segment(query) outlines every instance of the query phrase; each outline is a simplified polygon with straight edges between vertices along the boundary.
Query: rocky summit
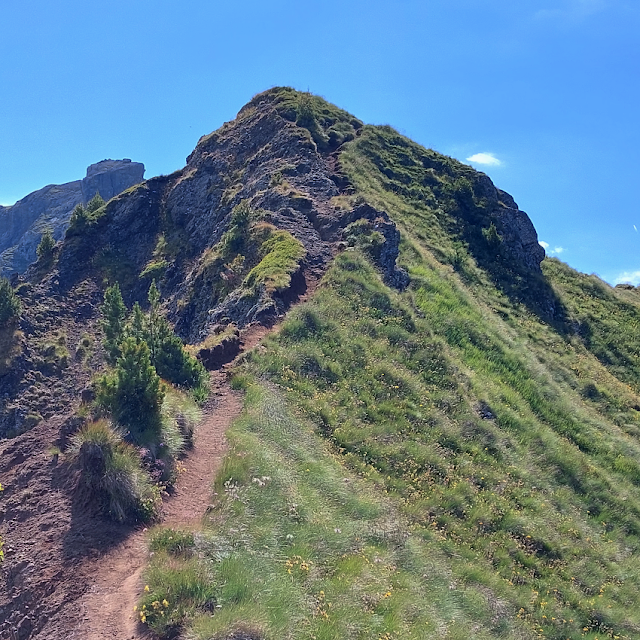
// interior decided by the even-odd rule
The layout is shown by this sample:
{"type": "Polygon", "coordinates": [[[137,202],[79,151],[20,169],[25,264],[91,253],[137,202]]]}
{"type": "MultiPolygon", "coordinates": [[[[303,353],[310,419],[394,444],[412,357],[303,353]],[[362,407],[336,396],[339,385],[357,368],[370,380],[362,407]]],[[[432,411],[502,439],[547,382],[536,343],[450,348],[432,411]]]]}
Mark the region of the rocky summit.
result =
{"type": "Polygon", "coordinates": [[[89,166],[85,178],[60,185],[49,185],[26,196],[15,204],[7,207],[0,206],[0,273],[6,276],[15,273],[23,273],[36,258],[36,249],[45,230],[50,230],[55,240],[60,240],[64,235],[74,207],[79,204],[87,204],[98,192],[106,201],[130,187],[141,182],[144,176],[144,165],[127,159],[119,160],[107,159],[89,166]]]}
{"type": "Polygon", "coordinates": [[[0,593],[0,636],[25,640],[147,638],[203,640],[340,639],[640,639],[640,300],[637,288],[610,286],[544,254],[529,216],[483,173],[408,139],[389,126],[371,126],[319,97],[280,86],[255,96],[231,121],[201,138],[181,170],[142,181],[143,166],[123,160],[91,165],[83,181],[42,189],[0,213],[0,236],[13,246],[44,219],[65,221],[28,269],[0,282],[0,534],[4,549],[0,593]]]}

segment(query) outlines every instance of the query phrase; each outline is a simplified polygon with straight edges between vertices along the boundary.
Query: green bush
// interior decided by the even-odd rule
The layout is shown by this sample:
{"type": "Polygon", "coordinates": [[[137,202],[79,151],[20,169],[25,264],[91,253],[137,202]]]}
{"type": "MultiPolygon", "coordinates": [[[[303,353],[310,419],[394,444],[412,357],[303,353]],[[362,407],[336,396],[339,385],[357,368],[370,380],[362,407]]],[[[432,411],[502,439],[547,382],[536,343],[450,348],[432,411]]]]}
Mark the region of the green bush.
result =
{"type": "Polygon", "coordinates": [[[71,215],[69,225],[66,232],[66,237],[71,237],[75,235],[80,235],[86,230],[97,222],[101,218],[104,211],[105,202],[97,192],[96,195],[89,201],[85,207],[81,204],[76,205],[71,215]]]}
{"type": "Polygon", "coordinates": [[[80,489],[84,491],[91,502],[96,502],[101,510],[119,522],[149,520],[156,514],[160,499],[158,489],[151,484],[146,473],[142,468],[136,449],[123,441],[121,436],[106,421],[102,420],[87,425],[72,438],[70,451],[72,459],[76,461],[81,470],[80,489]]]}
{"type": "Polygon", "coordinates": [[[124,304],[118,283],[106,289],[104,296],[104,303],[101,308],[102,318],[102,327],[104,335],[104,344],[106,355],[106,359],[109,364],[114,365],[120,354],[120,349],[119,345],[122,339],[124,334],[126,315],[126,307],[124,304]]]}
{"type": "Polygon", "coordinates": [[[86,209],[89,214],[92,214],[96,212],[100,209],[105,205],[105,201],[97,191],[94,196],[87,204],[86,209]]]}
{"type": "Polygon", "coordinates": [[[206,395],[208,377],[204,368],[200,362],[185,350],[182,341],[175,334],[169,323],[160,311],[160,294],[153,280],[148,295],[150,305],[149,314],[145,314],[139,304],[135,303],[132,312],[126,321],[126,309],[117,283],[105,291],[104,302],[102,307],[104,340],[107,363],[115,365],[121,354],[121,345],[126,336],[132,338],[137,342],[144,342],[148,347],[150,362],[159,377],[174,384],[197,390],[206,395]]]}
{"type": "Polygon", "coordinates": [[[21,310],[21,304],[19,299],[16,295],[8,279],[4,278],[0,278],[0,326],[4,326],[6,324],[12,319],[16,318],[19,314],[21,310]]]}
{"type": "Polygon", "coordinates": [[[159,292],[154,280],[150,287],[148,296],[150,308],[147,316],[142,315],[140,308],[134,309],[134,315],[132,323],[133,329],[149,345],[151,361],[160,377],[174,384],[186,387],[191,389],[204,387],[208,379],[206,371],[201,363],[184,349],[183,343],[173,331],[167,320],[161,313],[159,304],[160,298],[159,292]]]}
{"type": "Polygon", "coordinates": [[[56,244],[55,240],[50,230],[47,229],[43,234],[40,242],[36,250],[39,261],[43,263],[48,263],[52,261],[56,244]]]}
{"type": "Polygon", "coordinates": [[[129,430],[134,441],[140,443],[145,441],[150,434],[160,432],[160,411],[164,395],[160,380],[151,362],[148,345],[143,341],[139,341],[132,337],[127,337],[120,344],[121,355],[117,361],[115,371],[102,377],[98,384],[98,403],[110,411],[115,423],[129,430]]]}

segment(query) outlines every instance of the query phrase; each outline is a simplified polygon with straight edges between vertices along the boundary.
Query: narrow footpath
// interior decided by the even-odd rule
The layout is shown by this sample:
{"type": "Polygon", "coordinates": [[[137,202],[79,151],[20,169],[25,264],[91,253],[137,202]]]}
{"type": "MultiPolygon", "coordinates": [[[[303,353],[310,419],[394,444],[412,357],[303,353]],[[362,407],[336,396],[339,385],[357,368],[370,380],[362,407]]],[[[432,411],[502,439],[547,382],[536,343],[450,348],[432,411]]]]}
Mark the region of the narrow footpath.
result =
{"type": "MultiPolygon", "coordinates": [[[[142,575],[148,559],[147,528],[133,532],[123,543],[96,560],[91,585],[81,603],[81,622],[69,637],[78,640],[143,640],[150,637],[138,623],[133,608],[143,588],[142,575]]],[[[195,431],[194,446],[182,461],[184,469],[179,476],[174,493],[164,501],[161,516],[161,524],[177,528],[198,528],[210,500],[213,480],[226,451],[225,431],[242,411],[242,394],[232,390],[228,381],[228,372],[233,362],[211,373],[211,395],[205,406],[202,420],[195,431]]],[[[262,338],[273,330],[256,324],[242,335],[244,352],[254,348],[262,338]]]]}

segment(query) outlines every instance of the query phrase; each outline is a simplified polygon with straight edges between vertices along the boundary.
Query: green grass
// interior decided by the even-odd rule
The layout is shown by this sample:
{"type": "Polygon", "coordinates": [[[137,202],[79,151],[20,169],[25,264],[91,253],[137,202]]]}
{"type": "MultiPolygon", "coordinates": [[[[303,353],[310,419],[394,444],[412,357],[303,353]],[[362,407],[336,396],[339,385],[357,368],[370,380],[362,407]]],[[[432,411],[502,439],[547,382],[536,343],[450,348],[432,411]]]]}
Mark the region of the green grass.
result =
{"type": "MultiPolygon", "coordinates": [[[[250,367],[278,383],[288,394],[290,402],[305,412],[351,467],[403,502],[402,511],[419,533],[443,553],[450,552],[453,575],[464,584],[488,587],[507,603],[508,617],[525,619],[532,630],[543,629],[544,638],[581,637],[583,627],[631,638],[640,628],[640,616],[627,605],[640,584],[640,565],[637,560],[640,505],[638,466],[640,448],[637,441],[609,422],[573,389],[554,380],[522,343],[465,292],[456,277],[446,277],[425,265],[412,270],[413,290],[405,295],[392,294],[363,259],[355,253],[342,255],[313,301],[292,314],[276,340],[268,341],[266,354],[252,356],[250,367]],[[481,419],[479,407],[491,408],[492,419],[481,419]]],[[[626,418],[639,423],[634,410],[627,406],[626,418]]]]}
{"type": "MultiPolygon", "coordinates": [[[[281,393],[255,382],[248,385],[246,412],[228,434],[231,449],[216,480],[216,503],[208,516],[205,530],[195,538],[196,553],[202,558],[200,566],[207,568],[216,603],[215,616],[196,607],[183,614],[190,638],[225,638],[241,627],[263,638],[491,638],[491,628],[522,629],[511,637],[528,637],[519,621],[492,621],[491,605],[497,602],[490,589],[480,590],[455,582],[448,568],[446,555],[415,533],[394,500],[346,467],[340,457],[303,421],[292,416],[281,393]]],[[[167,559],[154,557],[146,582],[157,600],[164,580],[153,573],[167,559]]]]}
{"type": "Polygon", "coordinates": [[[509,197],[501,192],[493,193],[486,186],[487,177],[454,159],[418,145],[388,126],[365,125],[356,140],[344,145],[339,157],[340,166],[355,188],[354,199],[360,199],[388,212],[403,232],[404,260],[426,250],[442,264],[452,266],[467,284],[481,283],[506,294],[513,301],[523,302],[539,315],[547,318],[549,306],[554,306],[560,318],[562,309],[552,289],[544,278],[521,267],[520,261],[499,234],[493,212],[505,199],[510,207],[509,197]]]}
{"type": "Polygon", "coordinates": [[[571,315],[574,331],[577,337],[591,353],[619,379],[633,386],[636,391],[640,391],[640,298],[637,293],[612,288],[594,275],[580,274],[565,264],[556,259],[546,259],[543,264],[544,273],[553,283],[571,315]]]}
{"type": "Polygon", "coordinates": [[[216,603],[214,589],[206,569],[194,559],[179,558],[160,549],[155,554],[152,561],[145,574],[147,585],[136,609],[140,621],[147,624],[156,634],[166,637],[174,637],[186,618],[195,615],[200,611],[213,611],[216,603]]]}
{"type": "Polygon", "coordinates": [[[260,248],[260,261],[247,275],[242,284],[249,291],[256,292],[263,287],[268,294],[285,290],[290,286],[292,273],[297,269],[305,253],[302,243],[296,239],[289,233],[281,230],[273,232],[268,239],[263,242],[260,248]]]}
{"type": "Polygon", "coordinates": [[[149,543],[149,547],[154,553],[161,551],[173,556],[190,556],[195,545],[194,536],[192,532],[176,530],[169,528],[160,528],[152,534],[149,543]]]}
{"type": "Polygon", "coordinates": [[[339,108],[320,97],[307,92],[299,92],[287,87],[276,87],[254,97],[239,113],[239,119],[246,117],[254,111],[261,103],[270,102],[281,116],[307,130],[315,146],[322,152],[331,151],[344,143],[354,139],[358,132],[362,127],[362,122],[347,112],[339,108]]]}

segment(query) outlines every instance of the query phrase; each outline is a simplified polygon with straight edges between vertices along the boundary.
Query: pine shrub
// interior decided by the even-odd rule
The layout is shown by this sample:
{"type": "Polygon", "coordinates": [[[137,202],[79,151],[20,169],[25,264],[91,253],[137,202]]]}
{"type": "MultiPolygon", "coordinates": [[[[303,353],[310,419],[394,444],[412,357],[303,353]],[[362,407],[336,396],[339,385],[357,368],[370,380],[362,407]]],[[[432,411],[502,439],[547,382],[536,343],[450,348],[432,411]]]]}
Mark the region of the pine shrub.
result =
{"type": "Polygon", "coordinates": [[[104,345],[106,353],[106,359],[109,364],[114,365],[120,355],[120,349],[119,344],[123,337],[124,333],[126,317],[126,307],[124,304],[118,283],[105,290],[104,299],[104,303],[101,309],[103,318],[102,322],[102,326],[104,334],[104,345]]]}
{"type": "Polygon", "coordinates": [[[149,432],[157,434],[160,428],[160,411],[164,394],[159,378],[151,362],[148,345],[143,341],[139,341],[132,337],[126,337],[120,345],[121,356],[117,360],[115,371],[102,377],[98,385],[98,403],[110,411],[116,423],[129,430],[133,441],[142,442],[149,432]]]}
{"type": "Polygon", "coordinates": [[[0,326],[6,325],[9,321],[15,318],[19,315],[21,308],[20,300],[15,293],[8,279],[4,278],[0,278],[0,326]]]}
{"type": "Polygon", "coordinates": [[[40,242],[36,250],[39,261],[43,263],[48,263],[52,261],[56,244],[55,240],[50,230],[48,228],[43,234],[40,242]]]}

